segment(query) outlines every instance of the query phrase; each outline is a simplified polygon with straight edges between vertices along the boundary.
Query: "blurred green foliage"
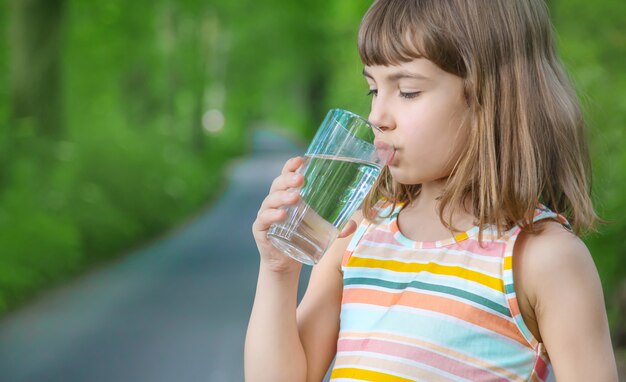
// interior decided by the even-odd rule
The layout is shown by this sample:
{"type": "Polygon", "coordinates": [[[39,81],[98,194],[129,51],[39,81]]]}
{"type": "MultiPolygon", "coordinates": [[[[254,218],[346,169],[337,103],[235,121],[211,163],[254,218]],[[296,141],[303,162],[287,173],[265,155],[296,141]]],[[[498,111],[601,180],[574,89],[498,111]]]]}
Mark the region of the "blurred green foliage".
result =
{"type": "Polygon", "coordinates": [[[591,3],[580,0],[561,1],[555,0],[552,3],[559,48],[565,65],[570,73],[582,102],[588,126],[587,136],[589,141],[593,166],[593,197],[598,214],[609,223],[601,225],[598,233],[585,238],[599,270],[608,304],[611,324],[615,332],[619,332],[614,341],[619,345],[626,346],[626,306],[623,292],[617,293],[626,287],[626,221],[623,216],[626,206],[626,195],[622,192],[626,187],[626,153],[623,149],[626,139],[624,128],[626,124],[626,37],[626,2],[604,1],[591,3]]]}
{"type": "MultiPolygon", "coordinates": [[[[160,233],[206,203],[219,191],[227,159],[246,152],[250,130],[259,122],[284,127],[308,141],[329,107],[342,107],[367,116],[369,105],[356,48],[357,25],[370,2],[356,1],[304,0],[300,1],[270,0],[262,1],[173,0],[88,2],[77,0],[53,0],[61,4],[60,87],[62,128],[58,135],[50,137],[34,118],[13,116],[15,73],[35,73],[34,63],[23,68],[12,61],[26,40],[15,31],[29,30],[29,18],[16,17],[15,6],[19,3],[45,4],[47,0],[0,0],[0,113],[0,311],[18,303],[34,293],[160,233]],[[207,110],[217,110],[225,116],[225,128],[217,133],[208,133],[201,123],[207,110]]],[[[586,238],[601,275],[614,329],[626,325],[618,308],[618,288],[626,273],[626,222],[621,215],[626,209],[625,180],[626,154],[623,149],[626,120],[626,1],[550,0],[560,53],[581,97],[587,118],[594,170],[594,199],[601,217],[613,222],[602,226],[599,233],[586,238]]]]}
{"type": "Polygon", "coordinates": [[[20,17],[18,8],[27,3],[36,6],[39,0],[18,0],[3,4],[0,21],[5,36],[0,43],[0,139],[2,172],[0,178],[0,312],[22,301],[41,289],[57,283],[160,233],[188,216],[217,195],[223,182],[223,167],[228,158],[243,153],[242,120],[235,113],[221,133],[209,134],[203,129],[202,118],[205,110],[223,108],[223,102],[210,97],[209,91],[225,84],[217,72],[218,61],[209,58],[220,49],[214,37],[219,30],[217,10],[208,2],[188,1],[182,6],[171,0],[150,3],[114,1],[99,3],[68,0],[63,2],[59,86],[45,94],[58,94],[62,108],[62,129],[58,134],[48,135],[47,126],[28,114],[15,115],[17,88],[25,84],[15,80],[16,73],[22,77],[38,70],[38,62],[16,65],[14,56],[24,55],[22,43],[45,45],[45,36],[32,36],[30,25],[41,17],[20,17]]]}

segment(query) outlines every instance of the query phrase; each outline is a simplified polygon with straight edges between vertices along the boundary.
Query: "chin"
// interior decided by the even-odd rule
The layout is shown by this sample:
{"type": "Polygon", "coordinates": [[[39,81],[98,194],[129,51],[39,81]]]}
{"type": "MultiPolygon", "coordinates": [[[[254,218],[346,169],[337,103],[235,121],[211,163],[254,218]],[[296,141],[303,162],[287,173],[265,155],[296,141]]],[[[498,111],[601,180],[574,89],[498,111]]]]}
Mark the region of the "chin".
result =
{"type": "Polygon", "coordinates": [[[397,167],[389,166],[389,171],[393,180],[399,184],[408,185],[412,185],[419,184],[423,183],[423,179],[415,174],[408,174],[397,167]]]}
{"type": "Polygon", "coordinates": [[[418,172],[414,170],[413,172],[402,169],[398,167],[394,167],[390,166],[389,169],[390,174],[393,180],[398,183],[404,185],[411,185],[426,184],[432,182],[437,182],[441,180],[444,180],[448,177],[443,175],[439,176],[432,174],[427,174],[418,172]]]}

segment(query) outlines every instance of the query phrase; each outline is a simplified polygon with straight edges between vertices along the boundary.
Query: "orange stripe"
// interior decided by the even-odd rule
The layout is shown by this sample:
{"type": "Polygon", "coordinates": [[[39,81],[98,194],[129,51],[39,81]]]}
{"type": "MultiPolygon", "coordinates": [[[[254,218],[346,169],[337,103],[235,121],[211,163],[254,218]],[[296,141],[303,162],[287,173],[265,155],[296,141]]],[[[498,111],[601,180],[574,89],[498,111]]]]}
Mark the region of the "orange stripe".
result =
{"type": "Polygon", "coordinates": [[[509,306],[513,317],[521,313],[519,307],[518,302],[516,298],[509,298],[508,301],[509,306]]]}
{"type": "Polygon", "coordinates": [[[450,299],[438,296],[406,291],[399,293],[390,293],[382,291],[357,288],[344,289],[342,304],[349,303],[359,303],[377,305],[387,307],[395,305],[401,305],[419,309],[423,309],[448,315],[473,324],[510,338],[528,347],[528,343],[517,329],[514,323],[505,319],[466,304],[450,299]]]}

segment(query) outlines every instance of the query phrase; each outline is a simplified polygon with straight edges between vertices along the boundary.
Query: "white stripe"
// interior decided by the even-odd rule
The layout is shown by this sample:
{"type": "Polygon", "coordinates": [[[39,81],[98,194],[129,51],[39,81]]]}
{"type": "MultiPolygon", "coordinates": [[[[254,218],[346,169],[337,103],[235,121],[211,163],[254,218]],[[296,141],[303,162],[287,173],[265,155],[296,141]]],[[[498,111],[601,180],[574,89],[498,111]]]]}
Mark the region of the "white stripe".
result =
{"type": "Polygon", "coordinates": [[[374,242],[369,240],[362,239],[359,244],[374,248],[383,248],[395,250],[402,252],[413,252],[444,253],[448,253],[462,257],[469,257],[482,260],[483,261],[497,263],[502,261],[502,257],[499,257],[491,255],[484,255],[466,250],[461,250],[445,247],[423,248],[411,248],[404,246],[391,243],[374,242]]]}

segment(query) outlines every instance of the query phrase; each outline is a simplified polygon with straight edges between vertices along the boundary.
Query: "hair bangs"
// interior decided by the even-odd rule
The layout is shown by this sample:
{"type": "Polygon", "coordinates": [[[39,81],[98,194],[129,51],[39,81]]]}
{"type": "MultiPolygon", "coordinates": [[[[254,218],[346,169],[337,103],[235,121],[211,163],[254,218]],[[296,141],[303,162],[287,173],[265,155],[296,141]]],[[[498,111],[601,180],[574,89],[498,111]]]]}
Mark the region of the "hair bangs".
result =
{"type": "Polygon", "coordinates": [[[392,2],[393,6],[388,3],[384,6],[379,2],[375,3],[363,18],[358,35],[358,49],[361,60],[366,65],[395,65],[423,57],[429,58],[423,48],[423,34],[417,21],[409,18],[416,13],[412,8],[416,8],[417,2],[401,0],[392,2]]]}

